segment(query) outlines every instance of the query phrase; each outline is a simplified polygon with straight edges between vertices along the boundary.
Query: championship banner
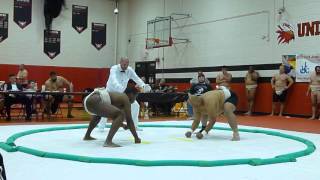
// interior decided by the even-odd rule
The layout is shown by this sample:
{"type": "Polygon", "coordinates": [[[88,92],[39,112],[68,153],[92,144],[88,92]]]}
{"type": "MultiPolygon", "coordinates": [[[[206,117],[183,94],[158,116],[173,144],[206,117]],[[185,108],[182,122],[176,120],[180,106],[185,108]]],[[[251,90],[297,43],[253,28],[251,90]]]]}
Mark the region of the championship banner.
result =
{"type": "Polygon", "coordinates": [[[0,155],[0,180],[6,180],[5,167],[4,168],[3,158],[1,154],[0,155]]]}
{"type": "Polygon", "coordinates": [[[296,69],[296,82],[310,82],[310,79],[309,79],[312,72],[314,72],[315,66],[319,66],[320,64],[320,55],[311,56],[305,55],[299,55],[297,56],[296,69]]]}
{"type": "Polygon", "coordinates": [[[0,13],[0,43],[6,39],[8,38],[8,14],[0,13]]]}
{"type": "Polygon", "coordinates": [[[83,32],[87,27],[88,17],[88,7],[86,6],[73,5],[72,8],[72,27],[79,33],[83,32]]]}
{"type": "Polygon", "coordinates": [[[99,50],[105,46],[106,44],[106,24],[98,23],[92,23],[92,37],[91,44],[96,47],[97,50],[99,50]]]}
{"type": "Polygon", "coordinates": [[[48,57],[52,59],[56,57],[56,56],[60,54],[60,39],[61,33],[60,31],[52,30],[44,30],[44,53],[48,55],[48,57]]]}
{"type": "Polygon", "coordinates": [[[31,21],[32,15],[31,17],[32,11],[32,0],[14,0],[14,12],[13,17],[14,15],[14,21],[19,27],[23,29],[28,25],[32,22],[31,21]]]}

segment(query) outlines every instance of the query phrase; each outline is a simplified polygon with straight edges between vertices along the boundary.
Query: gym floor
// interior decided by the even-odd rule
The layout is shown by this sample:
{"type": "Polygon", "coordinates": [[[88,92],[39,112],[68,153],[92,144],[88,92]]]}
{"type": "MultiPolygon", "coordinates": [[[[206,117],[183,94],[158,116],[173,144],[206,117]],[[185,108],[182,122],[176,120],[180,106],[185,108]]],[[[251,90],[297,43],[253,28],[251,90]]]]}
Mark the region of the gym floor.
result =
{"type": "MultiPolygon", "coordinates": [[[[46,132],[26,136],[16,141],[16,144],[46,151],[88,156],[148,160],[168,160],[172,159],[179,160],[215,160],[241,158],[258,157],[262,158],[273,157],[279,154],[294,152],[303,149],[304,145],[290,140],[261,134],[241,133],[242,140],[238,142],[230,142],[231,132],[227,131],[213,131],[202,140],[198,140],[194,137],[190,140],[184,139],[184,132],[188,129],[143,128],[143,131],[138,132],[143,141],[140,145],[133,144],[130,133],[120,129],[113,141],[119,144],[123,147],[111,149],[102,146],[107,134],[108,128],[103,132],[96,130],[92,134],[98,140],[90,142],[81,141],[86,129],[46,132]]],[[[278,179],[287,180],[297,179],[315,180],[320,177],[320,173],[318,169],[320,152],[317,148],[313,154],[299,158],[295,162],[258,166],[243,165],[214,167],[183,167],[179,166],[155,167],[141,167],[125,165],[83,163],[64,160],[42,158],[18,152],[10,153],[0,150],[4,157],[8,180],[33,179],[44,179],[48,180],[59,179],[97,179],[103,177],[109,178],[134,179],[192,179],[196,178],[201,179],[215,178],[220,179],[243,179],[247,180],[260,179],[278,179]]],[[[320,142],[320,121],[297,118],[262,116],[237,116],[241,128],[267,129],[301,137],[310,140],[319,148],[320,142]]],[[[69,126],[88,123],[88,115],[80,118],[71,119],[59,118],[45,122],[41,120],[28,123],[18,120],[8,123],[1,120],[0,129],[0,141],[4,141],[12,134],[23,131],[48,127],[69,126]]],[[[190,125],[192,121],[187,121],[186,118],[163,117],[143,120],[141,124],[163,124],[168,125],[173,124],[190,125]]],[[[221,117],[216,126],[221,127],[229,127],[221,117]]],[[[79,117],[83,114],[82,110],[74,110],[74,116],[79,117]]]]}

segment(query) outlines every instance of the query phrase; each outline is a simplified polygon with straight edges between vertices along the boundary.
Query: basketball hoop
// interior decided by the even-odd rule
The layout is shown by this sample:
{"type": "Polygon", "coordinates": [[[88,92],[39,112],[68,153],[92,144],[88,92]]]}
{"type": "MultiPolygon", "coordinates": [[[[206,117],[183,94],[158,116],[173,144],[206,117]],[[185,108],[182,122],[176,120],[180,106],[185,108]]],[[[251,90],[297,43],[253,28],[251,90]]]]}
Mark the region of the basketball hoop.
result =
{"type": "Polygon", "coordinates": [[[149,38],[147,39],[146,40],[146,47],[147,49],[151,49],[160,45],[160,38],[149,38]]]}

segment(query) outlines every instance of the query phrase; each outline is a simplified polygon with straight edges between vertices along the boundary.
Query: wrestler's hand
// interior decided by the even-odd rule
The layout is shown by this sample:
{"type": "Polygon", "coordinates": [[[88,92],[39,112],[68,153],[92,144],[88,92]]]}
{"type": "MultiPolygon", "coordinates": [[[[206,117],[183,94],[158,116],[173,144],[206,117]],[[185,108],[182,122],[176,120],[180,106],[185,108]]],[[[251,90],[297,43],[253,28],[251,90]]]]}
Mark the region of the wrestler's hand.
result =
{"type": "Polygon", "coordinates": [[[140,144],[141,143],[141,139],[139,138],[135,138],[135,144],[140,144]]]}
{"type": "Polygon", "coordinates": [[[145,84],[142,88],[144,93],[152,92],[150,91],[152,90],[150,85],[149,84],[145,84]]]}

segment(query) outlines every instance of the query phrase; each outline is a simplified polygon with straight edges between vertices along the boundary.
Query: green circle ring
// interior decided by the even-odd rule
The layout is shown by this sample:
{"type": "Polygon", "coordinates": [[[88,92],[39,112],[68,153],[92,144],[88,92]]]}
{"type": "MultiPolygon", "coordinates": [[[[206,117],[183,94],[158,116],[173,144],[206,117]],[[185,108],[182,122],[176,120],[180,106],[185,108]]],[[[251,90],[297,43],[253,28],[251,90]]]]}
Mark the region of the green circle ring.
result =
{"type": "MultiPolygon", "coordinates": [[[[112,158],[91,157],[87,156],[81,156],[69,154],[57,153],[51,152],[47,152],[26,147],[22,146],[17,146],[14,142],[19,138],[27,135],[44,132],[87,128],[87,125],[79,125],[77,126],[71,126],[57,127],[38,129],[31,130],[18,133],[11,136],[4,142],[0,142],[0,148],[8,152],[17,152],[17,151],[36,156],[46,158],[50,158],[59,159],[82,162],[89,163],[98,163],[119,164],[123,165],[146,166],[192,166],[209,167],[218,166],[239,165],[243,165],[245,164],[254,166],[271,164],[292,162],[296,162],[298,158],[312,154],[315,151],[316,147],[314,143],[306,139],[299,137],[278,132],[268,130],[250,129],[239,129],[239,131],[244,132],[253,133],[257,133],[280,137],[296,141],[303,143],[307,147],[303,150],[299,151],[275,156],[276,157],[262,159],[262,158],[229,159],[223,160],[138,160],[134,159],[112,158]]],[[[141,125],[141,127],[164,128],[191,128],[187,125],[161,125],[151,124],[149,125],[141,125]]],[[[217,127],[213,129],[231,131],[231,128],[217,127]]]]}

